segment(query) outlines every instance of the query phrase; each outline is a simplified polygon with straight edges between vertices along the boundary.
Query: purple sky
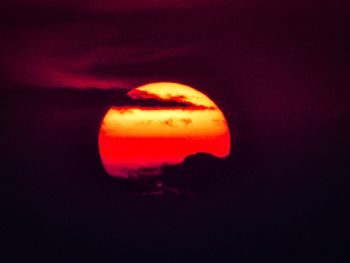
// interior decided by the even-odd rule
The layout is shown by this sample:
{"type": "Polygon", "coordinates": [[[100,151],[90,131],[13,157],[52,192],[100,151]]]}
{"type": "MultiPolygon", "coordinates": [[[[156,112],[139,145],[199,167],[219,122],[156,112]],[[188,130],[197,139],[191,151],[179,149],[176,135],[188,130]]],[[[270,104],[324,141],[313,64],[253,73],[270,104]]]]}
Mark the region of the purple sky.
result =
{"type": "Polygon", "coordinates": [[[1,52],[0,71],[2,82],[31,87],[63,87],[84,88],[91,87],[102,88],[117,87],[130,89],[149,82],[170,81],[188,84],[204,92],[222,107],[230,122],[236,124],[243,121],[241,115],[254,124],[245,124],[254,136],[258,129],[260,135],[271,138],[278,135],[288,142],[288,147],[297,147],[301,143],[308,142],[319,130],[330,129],[331,120],[342,119],[348,114],[349,54],[350,39],[349,34],[348,4],[344,1],[282,1],[193,1],[176,0],[170,1],[103,1],[102,5],[94,1],[50,1],[17,1],[3,1],[0,13],[1,52]]]}
{"type": "Polygon", "coordinates": [[[205,82],[209,79],[228,79],[233,82],[248,81],[259,78],[259,74],[277,74],[279,79],[285,74],[303,74],[308,71],[307,75],[333,71],[344,63],[343,52],[347,48],[348,40],[345,34],[347,17],[343,4],[333,1],[322,4],[311,1],[262,1],[212,1],[208,0],[134,1],[104,1],[100,3],[93,1],[21,1],[17,0],[3,2],[0,17],[1,22],[0,31],[2,35],[0,67],[5,77],[11,81],[40,86],[109,87],[124,87],[131,88],[140,83],[155,80],[168,80],[205,82]]]}

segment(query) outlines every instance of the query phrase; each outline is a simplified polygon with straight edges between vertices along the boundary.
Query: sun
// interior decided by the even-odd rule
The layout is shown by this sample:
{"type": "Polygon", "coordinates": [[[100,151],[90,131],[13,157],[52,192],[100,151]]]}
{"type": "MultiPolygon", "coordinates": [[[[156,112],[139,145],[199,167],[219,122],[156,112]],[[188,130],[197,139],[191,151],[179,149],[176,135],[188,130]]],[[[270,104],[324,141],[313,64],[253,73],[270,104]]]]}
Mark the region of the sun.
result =
{"type": "Polygon", "coordinates": [[[102,162],[105,169],[109,175],[121,178],[136,177],[141,174],[145,176],[153,176],[161,173],[161,167],[165,164],[179,164],[189,155],[201,152],[208,153],[218,157],[227,157],[230,152],[230,133],[227,122],[222,111],[208,96],[189,86],[177,83],[162,82],[148,84],[134,89],[128,92],[128,96],[140,102],[140,106],[111,107],[103,118],[99,135],[99,149],[102,162]],[[177,102],[179,106],[167,107],[148,107],[142,106],[142,100],[153,98],[160,101],[170,101],[177,102]]]}

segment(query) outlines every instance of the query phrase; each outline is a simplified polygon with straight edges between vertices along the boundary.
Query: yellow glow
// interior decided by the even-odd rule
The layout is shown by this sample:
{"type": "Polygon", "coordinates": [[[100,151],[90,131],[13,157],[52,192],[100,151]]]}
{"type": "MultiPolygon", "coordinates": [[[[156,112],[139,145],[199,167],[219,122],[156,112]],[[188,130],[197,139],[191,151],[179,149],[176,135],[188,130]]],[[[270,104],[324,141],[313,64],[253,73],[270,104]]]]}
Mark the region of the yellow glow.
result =
{"type": "Polygon", "coordinates": [[[126,108],[116,107],[111,108],[104,118],[102,129],[110,136],[130,137],[213,137],[225,134],[228,130],[226,121],[221,111],[214,102],[202,93],[188,86],[175,83],[160,82],[162,83],[154,83],[142,86],[134,89],[128,93],[129,96],[140,99],[152,97],[163,100],[171,100],[192,105],[187,107],[174,109],[175,108],[153,108],[131,107],[126,108]]]}
{"type": "Polygon", "coordinates": [[[227,124],[220,110],[216,109],[190,110],[192,109],[156,109],[134,108],[130,108],[127,110],[121,110],[117,108],[112,108],[107,114],[104,119],[103,128],[107,134],[111,136],[128,137],[204,137],[210,137],[222,135],[227,131],[227,124]]]}

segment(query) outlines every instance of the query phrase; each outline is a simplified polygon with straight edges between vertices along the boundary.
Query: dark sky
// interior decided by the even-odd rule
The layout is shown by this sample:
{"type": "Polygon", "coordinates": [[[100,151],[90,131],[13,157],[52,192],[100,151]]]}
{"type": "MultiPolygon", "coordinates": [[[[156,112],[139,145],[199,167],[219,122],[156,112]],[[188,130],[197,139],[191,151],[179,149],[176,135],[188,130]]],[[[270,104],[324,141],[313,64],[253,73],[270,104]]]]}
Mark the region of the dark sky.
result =
{"type": "Polygon", "coordinates": [[[347,91],[349,64],[348,4],[344,1],[269,1],[201,1],[197,0],[147,1],[84,1],[16,1],[3,1],[0,16],[0,31],[2,36],[0,70],[3,82],[38,87],[71,87],[84,88],[88,87],[105,88],[114,87],[130,89],[142,84],[155,81],[174,81],[192,85],[210,96],[230,114],[235,111],[236,105],[250,111],[254,118],[265,127],[267,122],[286,130],[304,129],[312,122],[320,122],[323,116],[344,114],[349,95],[347,91]]]}
{"type": "MultiPolygon", "coordinates": [[[[141,0],[127,1],[5,0],[0,3],[0,97],[6,125],[1,131],[2,146],[6,168],[1,182],[7,225],[6,239],[13,239],[14,248],[21,249],[30,243],[39,250],[49,239],[62,248],[67,244],[74,249],[77,241],[83,252],[100,242],[100,247],[114,248],[114,244],[142,247],[143,243],[151,247],[162,246],[166,252],[169,245],[201,249],[208,246],[230,248],[233,243],[239,251],[242,242],[247,245],[243,253],[272,251],[287,241],[289,253],[297,247],[302,251],[309,243],[309,236],[313,236],[312,245],[322,240],[325,248],[341,238],[333,229],[335,224],[342,233],[340,222],[345,222],[345,191],[348,173],[342,171],[349,153],[349,102],[350,38],[349,5],[347,1],[275,0],[224,1],[216,0],[141,0]],[[98,129],[104,113],[110,106],[126,105],[125,92],[142,84],[157,81],[172,81],[190,85],[205,93],[215,101],[223,111],[231,127],[233,164],[227,172],[239,176],[214,186],[198,197],[179,201],[164,199],[135,201],[118,193],[113,184],[95,175],[100,168],[97,146],[98,129]],[[116,92],[107,88],[120,88],[116,92]]],[[[324,251],[315,245],[315,251],[324,251]]]]}
{"type": "Polygon", "coordinates": [[[257,81],[262,75],[278,75],[275,85],[280,87],[291,78],[300,78],[302,82],[313,82],[308,85],[318,85],[312,75],[322,76],[324,72],[333,74],[338,73],[340,78],[345,75],[344,66],[347,61],[343,54],[349,43],[346,32],[348,24],[346,4],[330,1],[315,4],[311,1],[239,1],[182,0],[162,1],[104,1],[100,2],[93,1],[16,1],[2,2],[1,15],[1,66],[7,78],[12,81],[43,86],[108,87],[132,87],[145,81],[165,79],[200,83],[217,79],[228,79],[238,86],[240,81],[246,81],[248,86],[259,85],[257,81]]]}

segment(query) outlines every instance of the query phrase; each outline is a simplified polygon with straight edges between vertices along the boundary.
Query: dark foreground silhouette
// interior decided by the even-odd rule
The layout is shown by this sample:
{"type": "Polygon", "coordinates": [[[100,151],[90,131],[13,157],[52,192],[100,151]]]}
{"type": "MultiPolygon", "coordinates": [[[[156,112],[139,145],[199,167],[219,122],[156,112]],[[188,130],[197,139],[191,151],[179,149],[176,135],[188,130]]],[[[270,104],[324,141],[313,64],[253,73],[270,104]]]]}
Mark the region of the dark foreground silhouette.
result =
{"type": "Polygon", "coordinates": [[[133,196],[160,195],[165,194],[186,195],[193,194],[202,188],[215,183],[223,179],[223,177],[231,175],[232,164],[228,158],[220,158],[207,153],[198,153],[186,157],[182,163],[175,165],[164,165],[161,169],[161,174],[156,176],[152,176],[140,173],[137,177],[133,176],[126,179],[122,179],[114,177],[110,177],[109,179],[112,183],[119,184],[119,188],[127,189],[133,196]]]}
{"type": "MultiPolygon", "coordinates": [[[[156,254],[176,255],[186,257],[186,252],[199,253],[204,258],[215,252],[215,257],[235,255],[259,258],[263,256],[280,257],[327,255],[340,255],[345,248],[348,204],[348,181],[346,148],[342,142],[347,140],[349,132],[346,126],[319,131],[312,139],[318,142],[313,148],[302,147],[297,152],[278,146],[286,141],[285,135],[276,133],[272,138],[260,136],[258,130],[254,136],[233,136],[232,156],[222,159],[202,153],[187,157],[182,164],[163,167],[163,175],[153,180],[118,180],[106,175],[99,158],[97,141],[100,123],[108,105],[79,107],[72,103],[67,106],[25,102],[19,103],[16,96],[8,96],[6,101],[7,111],[4,121],[6,128],[2,130],[2,147],[5,151],[1,174],[1,238],[4,242],[3,250],[15,254],[46,254],[55,255],[62,253],[86,255],[106,255],[118,257],[122,254],[133,255],[156,254]]],[[[241,125],[237,127],[241,134],[252,129],[241,125]]],[[[248,115],[238,109],[241,119],[250,120],[248,115]]],[[[69,95],[63,100],[68,103],[69,95]]]]}

